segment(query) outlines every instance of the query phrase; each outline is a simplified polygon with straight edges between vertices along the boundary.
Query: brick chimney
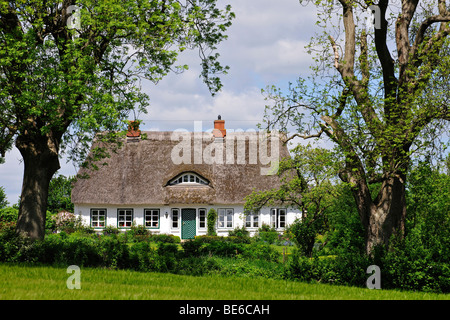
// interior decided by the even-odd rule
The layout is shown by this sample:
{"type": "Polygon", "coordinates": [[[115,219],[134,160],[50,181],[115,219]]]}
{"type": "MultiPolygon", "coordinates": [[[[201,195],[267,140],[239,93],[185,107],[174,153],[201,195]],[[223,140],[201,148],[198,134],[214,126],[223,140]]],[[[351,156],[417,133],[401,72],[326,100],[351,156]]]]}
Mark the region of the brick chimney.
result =
{"type": "Polygon", "coordinates": [[[214,121],[214,128],[212,132],[215,138],[225,138],[226,134],[225,124],[225,120],[221,120],[221,116],[219,115],[217,120],[214,121]]]}
{"type": "Polygon", "coordinates": [[[140,122],[137,120],[133,121],[129,121],[128,127],[128,131],[126,135],[127,137],[127,141],[131,142],[134,141],[139,141],[140,133],[141,135],[141,129],[140,131],[139,126],[140,122]]]}

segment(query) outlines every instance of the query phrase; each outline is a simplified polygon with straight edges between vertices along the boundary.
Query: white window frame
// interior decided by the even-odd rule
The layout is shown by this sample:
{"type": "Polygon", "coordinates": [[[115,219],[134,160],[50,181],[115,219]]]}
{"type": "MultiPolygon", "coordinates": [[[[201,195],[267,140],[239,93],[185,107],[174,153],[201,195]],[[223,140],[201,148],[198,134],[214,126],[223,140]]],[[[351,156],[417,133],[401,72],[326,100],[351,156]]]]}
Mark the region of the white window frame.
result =
{"type": "Polygon", "coordinates": [[[234,220],[234,209],[232,208],[222,208],[218,209],[218,229],[231,229],[233,228],[234,220]]]}
{"type": "Polygon", "coordinates": [[[117,224],[118,228],[129,228],[132,226],[133,222],[134,214],[134,210],[129,208],[121,208],[117,209],[117,224]],[[124,219],[121,222],[121,217],[122,215],[124,219]],[[123,225],[119,225],[122,223],[123,223],[123,225]]]}
{"type": "Polygon", "coordinates": [[[107,219],[107,209],[103,208],[91,208],[90,213],[90,226],[93,228],[104,228],[106,227],[107,219]],[[104,219],[103,221],[102,221],[99,219],[102,215],[104,219]],[[94,221],[94,217],[97,217],[96,221],[94,221]],[[102,222],[103,222],[103,226],[99,225],[102,222]],[[100,212],[102,211],[103,213],[101,214],[100,212]],[[96,225],[93,224],[95,223],[96,225]]]}
{"type": "Polygon", "coordinates": [[[198,223],[199,229],[206,229],[207,225],[207,212],[206,208],[200,208],[198,209],[198,213],[199,225],[198,223]]]}
{"type": "Polygon", "coordinates": [[[160,227],[160,209],[150,208],[146,208],[148,209],[144,209],[144,224],[145,228],[150,229],[159,229],[160,227]],[[157,218],[157,220],[152,219],[156,216],[157,218]],[[149,215],[150,219],[150,220],[147,219],[149,215]],[[148,221],[151,224],[149,225],[148,226],[148,221]],[[154,224],[156,221],[156,226],[154,226],[154,224]]]}
{"type": "Polygon", "coordinates": [[[172,218],[171,223],[171,229],[177,230],[180,229],[180,212],[181,210],[177,208],[173,208],[171,211],[172,218]]]}
{"type": "Polygon", "coordinates": [[[260,214],[258,213],[248,213],[250,214],[246,214],[245,223],[245,227],[251,229],[256,229],[260,227],[260,214]],[[256,222],[255,220],[256,217],[256,222]]]}
{"type": "Polygon", "coordinates": [[[169,182],[169,185],[177,185],[181,184],[190,185],[207,185],[210,183],[204,179],[200,177],[196,174],[192,172],[187,172],[178,176],[174,179],[169,182]]]}
{"type": "Polygon", "coordinates": [[[271,226],[275,228],[276,229],[284,229],[286,226],[287,213],[287,209],[285,208],[272,208],[271,211],[270,218],[271,226]]]}

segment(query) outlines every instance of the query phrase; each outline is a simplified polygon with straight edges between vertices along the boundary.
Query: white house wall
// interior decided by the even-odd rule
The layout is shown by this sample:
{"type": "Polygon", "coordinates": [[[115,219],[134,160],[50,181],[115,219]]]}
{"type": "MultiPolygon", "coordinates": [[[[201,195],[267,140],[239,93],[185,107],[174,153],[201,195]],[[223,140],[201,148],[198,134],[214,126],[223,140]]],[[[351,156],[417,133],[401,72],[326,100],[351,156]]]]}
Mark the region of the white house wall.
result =
{"type": "MultiPolygon", "coordinates": [[[[90,226],[91,213],[91,209],[106,209],[106,226],[118,227],[118,209],[133,209],[133,220],[135,225],[144,225],[144,209],[160,209],[159,229],[149,229],[152,233],[169,234],[181,237],[181,223],[179,223],[179,229],[172,229],[172,209],[176,208],[180,210],[180,218],[181,216],[181,209],[187,209],[189,208],[196,209],[196,235],[205,235],[208,228],[199,228],[199,220],[198,209],[206,209],[207,213],[212,207],[217,211],[222,208],[231,208],[234,210],[233,221],[233,226],[230,228],[219,228],[216,226],[217,235],[224,236],[228,235],[228,232],[236,228],[245,225],[245,217],[242,204],[233,206],[227,205],[182,205],[184,204],[167,206],[161,205],[134,205],[129,206],[99,205],[94,204],[90,205],[82,204],[75,204],[75,214],[82,217],[82,220],[85,225],[90,226]]],[[[270,225],[271,221],[270,214],[272,208],[264,208],[260,210],[259,220],[259,227],[263,224],[270,225]]],[[[290,225],[297,219],[301,219],[300,211],[287,208],[286,219],[286,224],[290,225]]],[[[251,235],[254,235],[258,228],[247,228],[251,235]]],[[[100,232],[103,228],[95,228],[95,230],[100,232]]],[[[127,228],[118,228],[120,229],[127,230],[127,228]]],[[[284,227],[277,230],[282,231],[284,227]]]]}

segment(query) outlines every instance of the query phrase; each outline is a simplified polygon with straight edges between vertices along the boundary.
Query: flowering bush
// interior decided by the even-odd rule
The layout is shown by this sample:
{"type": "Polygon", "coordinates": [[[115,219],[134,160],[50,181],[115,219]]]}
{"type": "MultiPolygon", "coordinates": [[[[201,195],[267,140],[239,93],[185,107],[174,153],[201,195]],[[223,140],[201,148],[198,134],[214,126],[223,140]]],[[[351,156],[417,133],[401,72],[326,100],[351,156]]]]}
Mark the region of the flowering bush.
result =
{"type": "Polygon", "coordinates": [[[72,213],[65,211],[61,211],[56,215],[51,218],[55,221],[55,223],[56,229],[59,231],[63,231],[67,233],[71,233],[78,229],[78,228],[82,227],[82,224],[81,217],[76,217],[74,213],[72,213]]]}

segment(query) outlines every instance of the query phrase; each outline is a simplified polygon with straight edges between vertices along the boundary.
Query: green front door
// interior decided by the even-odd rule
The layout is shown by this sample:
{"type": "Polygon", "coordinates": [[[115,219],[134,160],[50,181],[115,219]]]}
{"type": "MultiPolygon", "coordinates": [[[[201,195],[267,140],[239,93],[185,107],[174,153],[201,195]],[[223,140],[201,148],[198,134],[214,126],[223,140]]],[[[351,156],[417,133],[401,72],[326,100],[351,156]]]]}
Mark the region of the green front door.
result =
{"type": "Polygon", "coordinates": [[[196,209],[182,209],[182,219],[181,238],[184,239],[192,239],[195,237],[196,233],[196,209]]]}

